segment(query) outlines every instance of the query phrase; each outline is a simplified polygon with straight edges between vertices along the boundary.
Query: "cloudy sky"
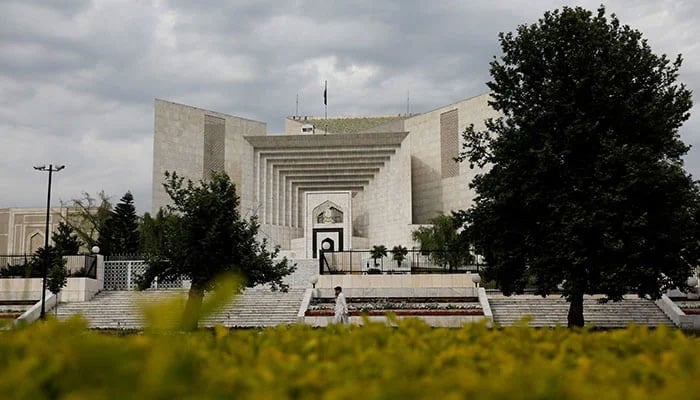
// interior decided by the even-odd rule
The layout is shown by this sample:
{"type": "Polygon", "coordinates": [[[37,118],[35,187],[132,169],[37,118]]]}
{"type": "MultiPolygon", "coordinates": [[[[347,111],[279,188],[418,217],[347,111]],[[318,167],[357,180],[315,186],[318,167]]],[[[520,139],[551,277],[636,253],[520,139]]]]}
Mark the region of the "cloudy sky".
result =
{"type": "MultiPolygon", "coordinates": [[[[0,207],[45,206],[47,175],[33,170],[32,165],[56,162],[67,166],[54,177],[53,204],[79,196],[82,191],[93,193],[103,190],[116,201],[127,190],[133,191],[139,211],[150,211],[154,97],[268,122],[269,132],[281,132],[285,116],[294,114],[297,93],[300,115],[323,115],[322,82],[329,81],[329,115],[392,114],[406,111],[406,94],[410,90],[411,112],[421,112],[487,91],[488,63],[499,51],[497,34],[537,20],[544,11],[567,4],[596,9],[601,1],[562,2],[533,0],[393,1],[368,1],[176,0],[0,0],[0,207]]],[[[607,2],[608,10],[617,14],[622,22],[641,30],[657,53],[685,55],[681,78],[695,93],[700,93],[700,2],[689,0],[628,0],[607,2]]],[[[700,177],[700,115],[698,105],[682,130],[682,138],[695,146],[686,159],[686,166],[696,177],[700,177]]]]}

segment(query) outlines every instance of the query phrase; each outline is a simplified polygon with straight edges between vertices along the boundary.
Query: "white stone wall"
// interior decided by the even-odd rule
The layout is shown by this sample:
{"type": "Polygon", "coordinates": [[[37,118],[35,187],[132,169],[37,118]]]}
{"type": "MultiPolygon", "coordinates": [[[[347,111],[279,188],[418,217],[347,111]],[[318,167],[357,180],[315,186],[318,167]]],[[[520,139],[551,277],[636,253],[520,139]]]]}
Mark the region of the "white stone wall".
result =
{"type": "Polygon", "coordinates": [[[440,115],[451,110],[458,110],[458,138],[460,149],[463,142],[461,135],[467,126],[473,123],[476,129],[483,129],[485,119],[499,116],[496,112],[488,106],[489,94],[488,93],[438,108],[432,111],[409,118],[405,122],[405,129],[410,132],[409,141],[411,147],[412,197],[412,222],[416,224],[423,224],[441,213],[448,214],[453,210],[465,209],[470,207],[474,193],[467,186],[478,171],[470,169],[468,163],[460,163],[458,176],[446,178],[442,178],[442,166],[440,140],[440,115]]]}
{"type": "Polygon", "coordinates": [[[370,247],[374,245],[384,245],[389,249],[396,245],[411,246],[410,232],[408,228],[411,222],[411,204],[412,200],[411,189],[410,147],[406,145],[406,139],[401,146],[375,177],[373,181],[369,184],[364,193],[365,209],[368,216],[368,237],[370,247]]]}
{"type": "MultiPolygon", "coordinates": [[[[26,254],[31,255],[39,247],[44,247],[44,237],[46,225],[46,208],[2,208],[0,211],[0,255],[21,255],[26,254]]],[[[49,215],[49,243],[52,244],[53,242],[51,237],[60,222],[65,221],[69,216],[70,208],[62,207],[51,207],[49,215]]]]}
{"type": "MultiPolygon", "coordinates": [[[[197,182],[202,179],[204,151],[203,145],[204,115],[211,115],[225,120],[225,165],[226,171],[236,185],[239,195],[247,192],[247,188],[242,185],[244,172],[251,165],[246,165],[243,160],[249,161],[248,149],[242,136],[257,136],[266,134],[266,123],[250,120],[216,112],[156,99],[155,108],[153,159],[153,200],[152,209],[155,213],[159,208],[169,203],[169,199],[162,185],[165,171],[175,171],[182,176],[197,182]]],[[[245,198],[246,205],[250,204],[250,197],[245,198]]]]}
{"type": "MultiPolygon", "coordinates": [[[[459,175],[455,177],[443,179],[442,186],[443,212],[447,215],[450,211],[470,208],[474,195],[474,191],[467,188],[477,173],[483,172],[480,168],[470,169],[468,162],[463,162],[459,164],[459,175]]],[[[494,118],[498,117],[498,113],[489,106],[488,102],[490,98],[489,94],[485,94],[457,103],[459,123],[458,137],[460,150],[463,143],[462,134],[468,125],[474,124],[475,129],[480,130],[485,129],[485,120],[489,118],[494,118]]]]}

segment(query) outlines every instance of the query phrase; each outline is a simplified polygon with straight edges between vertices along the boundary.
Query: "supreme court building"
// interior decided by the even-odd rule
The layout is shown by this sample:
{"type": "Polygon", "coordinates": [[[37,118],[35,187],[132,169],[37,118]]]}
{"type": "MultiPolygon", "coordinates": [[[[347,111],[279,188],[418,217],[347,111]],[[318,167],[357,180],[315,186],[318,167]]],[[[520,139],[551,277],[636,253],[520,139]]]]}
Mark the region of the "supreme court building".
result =
{"type": "Polygon", "coordinates": [[[469,207],[474,194],[467,188],[475,173],[467,164],[453,161],[461,149],[461,133],[471,123],[478,129],[484,129],[484,120],[498,115],[487,103],[490,95],[483,94],[424,113],[407,115],[318,118],[301,116],[287,117],[283,134],[268,134],[266,123],[157,99],[155,105],[153,184],[153,212],[170,201],[162,185],[165,171],[173,171],[194,181],[208,178],[212,171],[225,171],[231,178],[241,199],[241,216],[258,215],[261,235],[282,248],[282,254],[296,259],[315,258],[321,245],[334,250],[367,249],[375,245],[414,247],[410,232],[437,215],[469,207]]]}

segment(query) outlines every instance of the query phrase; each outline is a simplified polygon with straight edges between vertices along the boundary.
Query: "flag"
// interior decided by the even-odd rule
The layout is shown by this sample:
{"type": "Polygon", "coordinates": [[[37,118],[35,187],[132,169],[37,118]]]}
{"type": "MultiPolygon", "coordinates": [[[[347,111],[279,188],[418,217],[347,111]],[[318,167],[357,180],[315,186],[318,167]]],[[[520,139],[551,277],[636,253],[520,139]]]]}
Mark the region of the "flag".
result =
{"type": "Polygon", "coordinates": [[[324,91],[323,95],[324,99],[324,105],[327,105],[327,81],[326,79],[324,86],[324,91]]]}

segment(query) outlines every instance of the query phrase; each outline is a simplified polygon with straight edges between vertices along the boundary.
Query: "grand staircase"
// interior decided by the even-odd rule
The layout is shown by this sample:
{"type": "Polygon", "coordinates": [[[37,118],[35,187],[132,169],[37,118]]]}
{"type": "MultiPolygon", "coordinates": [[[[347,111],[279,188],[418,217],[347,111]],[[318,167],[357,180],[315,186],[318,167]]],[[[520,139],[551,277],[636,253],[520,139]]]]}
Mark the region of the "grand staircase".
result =
{"type": "MultiPolygon", "coordinates": [[[[229,327],[266,327],[297,322],[297,315],[304,296],[305,289],[293,288],[286,293],[274,292],[264,288],[248,289],[220,310],[200,322],[200,326],[211,326],[219,324],[229,327]]],[[[56,314],[59,319],[65,319],[77,314],[82,315],[88,322],[90,328],[101,329],[143,329],[144,321],[141,315],[141,303],[155,303],[185,295],[185,292],[176,290],[158,291],[149,290],[140,292],[136,291],[103,291],[90,301],[75,303],[60,303],[56,314]]],[[[172,310],[173,315],[167,316],[174,319],[179,317],[179,310],[172,310]]]]}
{"type": "MultiPolygon", "coordinates": [[[[552,327],[557,325],[566,326],[569,303],[564,299],[557,296],[544,298],[540,296],[524,295],[506,297],[499,294],[493,295],[489,294],[489,301],[495,324],[502,326],[515,325],[522,318],[528,316],[532,318],[528,324],[533,327],[552,327]]],[[[610,302],[603,304],[598,302],[599,296],[585,296],[584,301],[584,319],[586,324],[601,328],[623,328],[632,323],[639,325],[655,326],[664,325],[673,326],[672,321],[652,301],[631,296],[626,296],[621,302],[610,302]]]]}

